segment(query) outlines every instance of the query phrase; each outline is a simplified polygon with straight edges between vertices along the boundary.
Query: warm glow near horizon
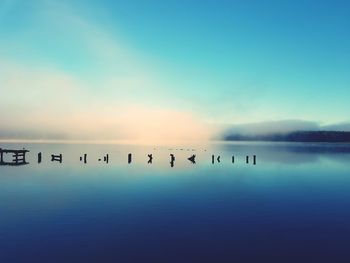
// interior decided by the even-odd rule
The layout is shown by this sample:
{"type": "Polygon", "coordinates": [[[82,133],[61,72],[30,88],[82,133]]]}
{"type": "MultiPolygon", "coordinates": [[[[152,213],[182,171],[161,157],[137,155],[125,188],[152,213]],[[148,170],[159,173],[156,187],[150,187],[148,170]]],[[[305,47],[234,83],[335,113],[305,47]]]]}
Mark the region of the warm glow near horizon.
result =
{"type": "Polygon", "coordinates": [[[46,0],[24,1],[5,0],[0,2],[0,139],[77,140],[133,140],[145,143],[171,141],[204,141],[216,136],[217,131],[232,124],[259,123],[248,127],[250,132],[264,131],[270,128],[293,124],[291,128],[328,126],[340,130],[350,130],[349,77],[348,71],[349,59],[347,32],[349,27],[348,15],[331,4],[326,9],[327,15],[336,19],[323,19],[321,14],[311,26],[309,17],[294,11],[298,17],[285,15],[280,23],[270,23],[281,19],[273,9],[280,10],[279,4],[273,3],[268,17],[259,12],[266,5],[259,2],[252,6],[242,3],[232,8],[231,3],[226,3],[228,8],[224,10],[217,4],[195,5],[201,12],[183,12],[187,9],[181,1],[153,6],[138,2],[142,15],[135,11],[135,5],[125,1],[88,1],[46,0]],[[294,25],[299,30],[294,30],[290,25],[294,25]]]}

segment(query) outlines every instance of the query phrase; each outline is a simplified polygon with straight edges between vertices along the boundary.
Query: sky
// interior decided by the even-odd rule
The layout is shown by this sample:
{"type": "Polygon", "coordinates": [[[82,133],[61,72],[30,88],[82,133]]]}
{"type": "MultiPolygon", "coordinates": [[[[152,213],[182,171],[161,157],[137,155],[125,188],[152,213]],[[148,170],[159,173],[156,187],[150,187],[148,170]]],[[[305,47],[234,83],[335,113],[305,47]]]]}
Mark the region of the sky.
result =
{"type": "Polygon", "coordinates": [[[349,127],[350,97],[350,1],[295,0],[291,1],[260,1],[256,0],[236,1],[162,1],[74,0],[1,0],[0,7],[0,138],[115,139],[132,139],[150,141],[184,139],[207,139],[227,125],[254,123],[299,123],[312,123],[319,127],[349,127]]]}

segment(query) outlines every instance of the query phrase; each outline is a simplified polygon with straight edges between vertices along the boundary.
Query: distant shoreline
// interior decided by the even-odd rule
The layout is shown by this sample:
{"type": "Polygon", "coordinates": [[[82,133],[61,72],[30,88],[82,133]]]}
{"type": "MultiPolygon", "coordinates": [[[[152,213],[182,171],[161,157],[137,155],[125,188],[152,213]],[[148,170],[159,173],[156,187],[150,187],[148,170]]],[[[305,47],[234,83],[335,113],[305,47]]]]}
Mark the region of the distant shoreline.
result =
{"type": "Polygon", "coordinates": [[[233,134],[229,134],[224,136],[224,141],[256,141],[277,142],[311,142],[320,143],[324,142],[329,143],[350,143],[350,132],[342,131],[295,131],[295,132],[267,134],[255,135],[233,134]]]}

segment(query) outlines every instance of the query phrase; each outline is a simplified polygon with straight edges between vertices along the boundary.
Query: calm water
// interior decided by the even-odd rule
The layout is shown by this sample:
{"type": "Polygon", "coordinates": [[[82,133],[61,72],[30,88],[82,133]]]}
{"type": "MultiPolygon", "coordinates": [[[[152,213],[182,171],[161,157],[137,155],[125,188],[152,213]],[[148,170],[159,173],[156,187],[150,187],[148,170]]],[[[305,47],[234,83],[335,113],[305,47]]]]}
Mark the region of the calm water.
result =
{"type": "Polygon", "coordinates": [[[30,164],[20,167],[0,167],[0,262],[208,262],[350,262],[350,145],[339,144],[241,143],[175,147],[155,147],[116,145],[2,144],[1,148],[20,149],[24,147],[29,150],[28,157],[30,164]],[[245,155],[257,155],[257,165],[245,164],[245,155]],[[63,164],[51,162],[50,155],[63,153],[63,164]],[[211,154],[221,155],[221,163],[211,164],[211,154]],[[84,164],[79,159],[84,153],[88,153],[88,163],[84,164]],[[174,167],[170,168],[170,152],[176,156],[174,167]],[[42,164],[37,163],[37,152],[43,152],[42,164]],[[186,159],[196,153],[196,165],[186,159]],[[153,164],[146,164],[150,153],[154,154],[153,164]],[[127,163],[127,153],[133,153],[132,164],[127,163]],[[103,156],[109,153],[109,164],[103,163],[103,156]],[[233,154],[236,163],[230,162],[233,154]]]}

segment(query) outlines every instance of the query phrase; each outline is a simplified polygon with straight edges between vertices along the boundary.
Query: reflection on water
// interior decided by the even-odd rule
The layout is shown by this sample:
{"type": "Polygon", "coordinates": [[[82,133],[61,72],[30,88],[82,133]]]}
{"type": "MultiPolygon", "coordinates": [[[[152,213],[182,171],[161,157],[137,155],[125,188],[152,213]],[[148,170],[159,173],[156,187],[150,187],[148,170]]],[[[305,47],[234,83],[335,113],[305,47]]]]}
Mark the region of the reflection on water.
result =
{"type": "Polygon", "coordinates": [[[219,143],[208,145],[183,146],[183,148],[170,147],[119,145],[19,144],[3,144],[0,148],[17,149],[28,148],[28,165],[19,167],[0,167],[0,262],[235,262],[349,262],[348,242],[350,238],[350,144],[256,143],[219,143]],[[246,164],[245,156],[257,155],[257,165],[246,164]],[[51,154],[63,154],[63,163],[51,162],[51,154]],[[211,163],[212,155],[221,156],[221,162],[211,163]],[[175,156],[174,168],[170,164],[170,153],[175,156]],[[42,152],[42,162],[38,163],[38,152],[42,152]],[[87,163],[79,159],[87,153],[87,163]],[[195,163],[187,159],[196,154],[195,163]],[[109,157],[108,165],[103,158],[107,153],[109,157]],[[153,157],[152,164],[148,163],[150,153],[153,157]],[[128,162],[132,152],[132,163],[128,162]],[[232,154],[236,160],[232,164],[232,154]]]}

